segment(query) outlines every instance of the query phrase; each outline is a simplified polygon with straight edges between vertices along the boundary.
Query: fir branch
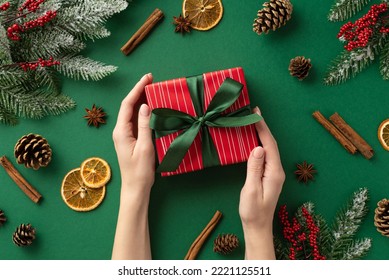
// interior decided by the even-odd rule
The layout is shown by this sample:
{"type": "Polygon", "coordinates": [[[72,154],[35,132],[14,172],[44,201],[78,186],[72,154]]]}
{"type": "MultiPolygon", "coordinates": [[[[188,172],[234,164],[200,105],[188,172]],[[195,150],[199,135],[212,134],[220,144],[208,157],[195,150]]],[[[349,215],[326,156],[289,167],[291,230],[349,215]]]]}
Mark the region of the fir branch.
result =
{"type": "Polygon", "coordinates": [[[345,50],[336,58],[330,67],[324,79],[324,84],[329,85],[336,85],[344,82],[357,74],[367,67],[373,61],[375,57],[370,45],[362,49],[358,49],[350,52],[345,50]]]}
{"type": "Polygon", "coordinates": [[[275,251],[276,259],[279,260],[287,260],[289,259],[288,255],[288,251],[287,246],[285,246],[281,240],[281,239],[275,236],[274,235],[273,239],[275,251]]]}
{"type": "Polygon", "coordinates": [[[101,63],[88,58],[76,55],[86,46],[83,40],[87,38],[103,38],[109,36],[110,32],[103,26],[112,15],[125,9],[128,4],[125,0],[45,0],[36,12],[26,12],[26,17],[18,16],[18,9],[25,0],[9,0],[11,5],[6,12],[2,13],[0,29],[0,122],[7,124],[16,124],[18,117],[35,118],[41,118],[46,116],[59,114],[67,111],[75,106],[74,101],[68,97],[61,94],[59,73],[75,79],[99,80],[115,71],[117,67],[101,63]],[[22,24],[29,20],[35,19],[49,11],[57,11],[57,16],[48,24],[21,33],[21,41],[10,41],[4,26],[8,27],[11,23],[22,24]],[[38,67],[34,70],[23,71],[18,63],[35,62],[40,58],[45,59],[52,57],[60,61],[60,65],[53,67],[38,67]]]}
{"type": "Polygon", "coordinates": [[[41,30],[35,32],[31,32],[25,35],[24,40],[26,40],[24,47],[24,52],[19,54],[14,58],[18,61],[33,61],[39,58],[48,58],[51,56],[55,57],[60,55],[61,53],[66,52],[78,53],[80,51],[85,48],[85,44],[76,38],[71,34],[63,30],[57,29],[53,29],[49,31],[41,30]]]}
{"type": "Polygon", "coordinates": [[[0,90],[4,88],[5,87],[11,87],[22,83],[23,79],[26,77],[26,73],[21,69],[18,67],[14,67],[0,66],[0,90]]]}
{"type": "Polygon", "coordinates": [[[47,0],[40,5],[42,6],[40,6],[43,11],[53,10],[57,10],[61,8],[63,4],[64,1],[62,0],[47,0]]]}
{"type": "Polygon", "coordinates": [[[384,80],[389,80],[389,39],[388,41],[383,48],[383,51],[381,52],[380,63],[380,72],[384,80]]]}
{"type": "Polygon", "coordinates": [[[354,15],[370,2],[370,0],[335,0],[334,4],[333,4],[327,17],[329,21],[333,21],[333,22],[346,20],[354,15]]]}
{"type": "Polygon", "coordinates": [[[85,80],[95,80],[93,81],[99,80],[112,73],[116,71],[117,67],[116,66],[106,65],[100,62],[92,60],[88,58],[82,56],[70,57],[69,56],[60,59],[61,63],[60,65],[55,66],[58,71],[64,75],[65,75],[78,81],[81,78],[85,80]]]}
{"type": "Polygon", "coordinates": [[[50,91],[46,91],[40,88],[32,91],[20,86],[14,89],[9,89],[7,94],[1,93],[0,99],[2,102],[5,108],[13,109],[16,116],[35,119],[40,119],[49,115],[57,115],[66,112],[75,107],[75,102],[68,96],[61,94],[54,94],[50,91]]]}
{"type": "Polygon", "coordinates": [[[367,46],[363,48],[359,48],[352,51],[344,50],[334,61],[330,67],[324,79],[324,84],[329,85],[336,85],[344,82],[364,70],[367,66],[371,64],[377,54],[380,53],[383,47],[387,40],[388,36],[380,33],[379,35],[375,36],[372,40],[367,46]]]}
{"type": "Polygon", "coordinates": [[[12,62],[11,51],[8,38],[7,39],[7,34],[5,29],[4,27],[0,25],[0,65],[13,63],[12,62]]]}
{"type": "Polygon", "coordinates": [[[68,96],[63,94],[61,94],[56,96],[52,94],[44,94],[43,92],[44,96],[39,96],[39,100],[42,100],[41,104],[42,110],[43,111],[45,115],[59,115],[68,111],[74,108],[75,108],[76,104],[74,100],[68,96]]]}
{"type": "Polygon", "coordinates": [[[104,26],[100,26],[90,30],[87,30],[78,36],[79,37],[83,39],[88,39],[86,38],[92,39],[93,42],[95,38],[96,39],[100,39],[108,37],[111,34],[109,30],[107,30],[104,26]]]}
{"type": "Polygon", "coordinates": [[[364,239],[353,242],[352,243],[349,247],[339,259],[340,260],[354,260],[359,259],[366,255],[369,250],[371,247],[371,239],[369,238],[364,238],[364,239]]]}
{"type": "Polygon", "coordinates": [[[127,7],[128,3],[122,0],[116,0],[104,1],[100,0],[96,1],[90,0],[85,0],[81,1],[74,1],[75,3],[59,10],[57,14],[56,23],[71,33],[92,38],[101,38],[102,30],[101,32],[101,27],[110,16],[123,10],[127,7]]]}
{"type": "Polygon", "coordinates": [[[2,123],[6,125],[13,125],[11,126],[18,124],[18,119],[16,115],[11,111],[4,107],[2,103],[2,101],[0,98],[0,123],[2,123]]]}
{"type": "Polygon", "coordinates": [[[61,90],[60,79],[58,76],[57,72],[51,67],[41,67],[34,71],[29,74],[33,76],[29,79],[34,79],[38,84],[38,88],[48,88],[46,89],[54,94],[59,94],[61,90]]]}
{"type": "Polygon", "coordinates": [[[332,231],[332,235],[334,240],[331,251],[328,257],[330,259],[338,259],[342,256],[344,251],[349,249],[352,244],[352,240],[361,223],[367,212],[368,191],[366,188],[362,188],[354,193],[352,198],[345,209],[340,211],[337,215],[335,220],[335,224],[332,231]]]}

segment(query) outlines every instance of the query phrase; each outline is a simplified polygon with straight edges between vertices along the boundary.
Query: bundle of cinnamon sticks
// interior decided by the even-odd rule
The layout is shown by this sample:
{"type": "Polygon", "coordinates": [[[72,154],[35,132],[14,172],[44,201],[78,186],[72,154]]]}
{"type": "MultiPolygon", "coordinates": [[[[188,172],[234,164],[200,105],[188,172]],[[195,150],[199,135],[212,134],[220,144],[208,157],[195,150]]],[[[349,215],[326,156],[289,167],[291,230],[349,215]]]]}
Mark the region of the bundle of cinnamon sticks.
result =
{"type": "Polygon", "coordinates": [[[334,113],[328,120],[318,111],[315,111],[312,115],[324,128],[330,132],[335,138],[349,153],[354,154],[358,151],[367,159],[371,159],[374,154],[372,147],[348,124],[344,120],[338,113],[334,113]]]}

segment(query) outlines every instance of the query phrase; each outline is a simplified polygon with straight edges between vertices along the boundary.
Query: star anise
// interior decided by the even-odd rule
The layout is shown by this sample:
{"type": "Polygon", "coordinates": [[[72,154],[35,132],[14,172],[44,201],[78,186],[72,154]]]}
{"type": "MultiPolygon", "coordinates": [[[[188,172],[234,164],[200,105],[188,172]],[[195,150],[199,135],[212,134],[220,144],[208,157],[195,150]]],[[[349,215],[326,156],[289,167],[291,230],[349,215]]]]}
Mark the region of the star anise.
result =
{"type": "Polygon", "coordinates": [[[94,103],[91,109],[85,108],[87,115],[84,116],[85,119],[87,119],[87,123],[89,126],[92,125],[96,127],[99,127],[100,124],[105,124],[106,122],[105,120],[106,114],[101,107],[97,108],[94,103]]]}
{"type": "Polygon", "coordinates": [[[302,182],[306,183],[310,180],[313,180],[314,176],[313,173],[314,175],[317,171],[314,169],[314,165],[312,164],[308,164],[305,160],[303,163],[299,164],[297,164],[297,170],[294,172],[297,176],[298,181],[302,181],[302,182]]]}
{"type": "Polygon", "coordinates": [[[175,28],[175,32],[181,32],[182,35],[184,31],[190,33],[191,23],[189,19],[188,20],[188,16],[184,17],[180,14],[180,16],[178,17],[173,16],[174,22],[173,20],[173,24],[177,25],[176,26],[175,28]]]}

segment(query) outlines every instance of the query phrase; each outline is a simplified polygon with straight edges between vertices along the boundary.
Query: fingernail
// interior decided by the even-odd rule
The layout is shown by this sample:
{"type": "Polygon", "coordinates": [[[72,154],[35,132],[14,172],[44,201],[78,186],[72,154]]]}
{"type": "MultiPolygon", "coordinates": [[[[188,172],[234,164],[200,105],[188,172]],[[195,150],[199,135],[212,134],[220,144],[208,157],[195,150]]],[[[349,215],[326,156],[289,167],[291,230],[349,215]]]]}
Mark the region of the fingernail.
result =
{"type": "Polygon", "coordinates": [[[261,112],[258,106],[257,107],[256,105],[255,110],[259,115],[261,115],[261,112]]]}
{"type": "Polygon", "coordinates": [[[148,79],[152,77],[152,73],[150,73],[143,75],[144,76],[140,79],[143,79],[148,78],[148,79]]]}
{"type": "Polygon", "coordinates": [[[253,152],[253,154],[254,158],[259,159],[263,157],[263,149],[259,147],[256,147],[253,152]]]}
{"type": "Polygon", "coordinates": [[[150,111],[149,107],[145,104],[142,104],[139,111],[140,115],[147,117],[150,115],[150,111]]]}

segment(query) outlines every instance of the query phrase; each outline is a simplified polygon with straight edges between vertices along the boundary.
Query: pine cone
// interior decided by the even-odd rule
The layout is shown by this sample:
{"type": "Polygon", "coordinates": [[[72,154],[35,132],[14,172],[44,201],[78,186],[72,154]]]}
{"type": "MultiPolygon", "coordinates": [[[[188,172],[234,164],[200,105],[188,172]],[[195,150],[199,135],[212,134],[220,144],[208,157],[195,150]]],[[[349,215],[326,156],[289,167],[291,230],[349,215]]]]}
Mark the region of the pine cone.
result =
{"type": "Polygon", "coordinates": [[[289,0],[270,0],[269,2],[265,2],[263,5],[264,8],[258,11],[257,17],[258,18],[254,19],[253,30],[255,32],[259,35],[263,33],[267,34],[270,30],[276,31],[275,30],[286,24],[286,22],[290,19],[293,10],[293,6],[289,0]]]}
{"type": "Polygon", "coordinates": [[[383,235],[389,237],[389,200],[385,199],[381,199],[377,204],[378,207],[375,209],[374,224],[376,227],[378,232],[379,232],[383,235]]]}
{"type": "Polygon", "coordinates": [[[40,167],[44,167],[48,165],[51,161],[52,151],[46,139],[41,136],[37,134],[28,134],[19,139],[15,146],[14,150],[14,154],[19,164],[24,164],[28,168],[32,168],[36,170],[40,168],[40,167]]]}
{"type": "Polygon", "coordinates": [[[1,209],[0,211],[0,226],[2,226],[6,221],[7,220],[5,215],[3,211],[1,209]]]}
{"type": "Polygon", "coordinates": [[[311,60],[309,59],[307,59],[303,56],[299,56],[292,59],[291,60],[289,66],[289,71],[291,75],[297,77],[300,81],[307,77],[309,73],[310,68],[312,67],[311,60]]]}
{"type": "Polygon", "coordinates": [[[224,254],[228,254],[230,253],[239,246],[239,240],[237,236],[233,234],[225,234],[221,235],[217,235],[219,236],[214,240],[214,246],[213,251],[219,253],[224,254]]]}
{"type": "Polygon", "coordinates": [[[35,238],[35,229],[30,225],[32,224],[21,224],[15,231],[13,235],[13,241],[15,245],[20,246],[28,246],[32,244],[32,243],[35,238]]]}

